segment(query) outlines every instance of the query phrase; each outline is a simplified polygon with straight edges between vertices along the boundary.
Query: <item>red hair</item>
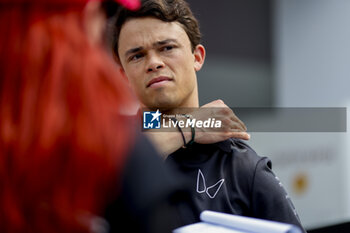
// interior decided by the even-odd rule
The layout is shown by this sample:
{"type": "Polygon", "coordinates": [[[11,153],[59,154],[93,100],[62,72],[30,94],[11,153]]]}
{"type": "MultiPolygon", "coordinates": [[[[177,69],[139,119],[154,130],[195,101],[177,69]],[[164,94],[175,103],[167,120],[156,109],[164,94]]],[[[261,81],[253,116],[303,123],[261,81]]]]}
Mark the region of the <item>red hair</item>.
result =
{"type": "Polygon", "coordinates": [[[102,215],[105,207],[115,196],[118,182],[117,178],[121,171],[132,133],[129,120],[121,116],[119,111],[134,103],[125,82],[111,58],[98,47],[90,45],[84,33],[82,26],[81,6],[72,8],[60,6],[58,10],[40,6],[8,4],[4,5],[0,4],[0,161],[0,232],[34,232],[38,233],[65,232],[88,232],[91,216],[102,215]]]}

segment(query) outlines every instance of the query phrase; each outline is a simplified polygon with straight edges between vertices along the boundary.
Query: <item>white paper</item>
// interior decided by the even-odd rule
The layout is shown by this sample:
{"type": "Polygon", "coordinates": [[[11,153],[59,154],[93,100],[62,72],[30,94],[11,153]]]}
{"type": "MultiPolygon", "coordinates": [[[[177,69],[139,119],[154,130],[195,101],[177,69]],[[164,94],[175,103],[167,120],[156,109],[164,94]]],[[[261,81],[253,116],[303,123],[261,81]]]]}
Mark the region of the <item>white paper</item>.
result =
{"type": "Polygon", "coordinates": [[[192,224],[175,229],[172,233],[302,233],[300,229],[296,226],[289,224],[272,221],[253,218],[211,211],[203,211],[200,216],[201,222],[192,224]]]}
{"type": "Polygon", "coordinates": [[[222,226],[208,223],[202,222],[197,223],[193,224],[178,228],[173,231],[173,233],[243,233],[242,231],[234,230],[236,229],[229,228],[222,226]]]}
{"type": "Polygon", "coordinates": [[[301,233],[301,230],[297,227],[293,225],[289,224],[272,221],[266,220],[247,217],[210,211],[203,211],[200,216],[200,219],[204,222],[218,224],[235,229],[249,232],[260,233],[301,233]]]}

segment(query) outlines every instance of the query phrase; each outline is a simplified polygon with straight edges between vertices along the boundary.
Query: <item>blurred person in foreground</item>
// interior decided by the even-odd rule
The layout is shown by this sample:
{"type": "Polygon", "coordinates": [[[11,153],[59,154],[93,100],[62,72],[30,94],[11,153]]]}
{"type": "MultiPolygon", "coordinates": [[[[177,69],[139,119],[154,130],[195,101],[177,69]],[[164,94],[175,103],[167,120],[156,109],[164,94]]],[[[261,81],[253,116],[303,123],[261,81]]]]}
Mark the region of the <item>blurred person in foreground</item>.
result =
{"type": "MultiPolygon", "coordinates": [[[[105,13],[99,1],[77,0],[0,0],[0,200],[0,233],[20,233],[24,232],[47,233],[91,232],[98,233],[117,232],[126,228],[128,232],[169,232],[175,227],[188,223],[189,219],[184,220],[179,217],[179,209],[188,209],[185,185],[177,177],[176,181],[169,169],[164,169],[163,164],[150,143],[137,133],[136,124],[132,118],[123,116],[121,112],[127,112],[136,102],[122,76],[103,46],[104,38],[105,13]]],[[[140,3],[136,0],[119,0],[122,4],[132,10],[137,8],[140,3]]]]}
{"type": "MultiPolygon", "coordinates": [[[[171,120],[176,123],[181,120],[181,114],[192,115],[185,111],[190,108],[199,108],[197,73],[203,66],[205,58],[205,47],[200,43],[201,37],[198,22],[185,0],[142,0],[141,9],[133,12],[123,9],[118,12],[114,28],[115,32],[114,54],[144,108],[148,111],[160,111],[163,115],[174,115],[171,120]]],[[[298,226],[303,229],[296,211],[282,184],[272,170],[271,161],[266,157],[261,157],[243,141],[235,138],[224,138],[216,143],[201,144],[197,139],[197,132],[201,130],[201,126],[182,126],[177,127],[183,136],[183,147],[170,154],[166,159],[166,163],[175,167],[182,175],[186,176],[192,187],[191,192],[194,208],[188,214],[198,215],[205,210],[210,210],[288,223],[298,226]],[[184,134],[186,127],[190,129],[187,138],[184,134]]],[[[204,132],[201,137],[205,139],[208,134],[204,132]]]]}

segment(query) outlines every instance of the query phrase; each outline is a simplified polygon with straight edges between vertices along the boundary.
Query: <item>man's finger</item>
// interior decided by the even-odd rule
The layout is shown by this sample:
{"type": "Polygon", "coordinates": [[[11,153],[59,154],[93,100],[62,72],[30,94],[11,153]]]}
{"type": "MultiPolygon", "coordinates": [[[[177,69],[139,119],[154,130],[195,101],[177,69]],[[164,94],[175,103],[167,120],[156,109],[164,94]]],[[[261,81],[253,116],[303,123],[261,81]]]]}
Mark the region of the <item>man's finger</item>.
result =
{"type": "Polygon", "coordinates": [[[230,125],[230,129],[234,131],[235,132],[246,132],[246,127],[243,127],[245,126],[238,123],[239,122],[235,122],[230,125]]]}
{"type": "Polygon", "coordinates": [[[242,139],[245,140],[249,140],[250,138],[250,134],[249,134],[245,132],[232,132],[231,135],[232,138],[242,139]]]}
{"type": "Polygon", "coordinates": [[[230,118],[233,122],[237,122],[241,127],[241,128],[245,130],[242,131],[247,131],[247,128],[245,124],[243,123],[245,122],[243,122],[235,115],[230,118]]]}

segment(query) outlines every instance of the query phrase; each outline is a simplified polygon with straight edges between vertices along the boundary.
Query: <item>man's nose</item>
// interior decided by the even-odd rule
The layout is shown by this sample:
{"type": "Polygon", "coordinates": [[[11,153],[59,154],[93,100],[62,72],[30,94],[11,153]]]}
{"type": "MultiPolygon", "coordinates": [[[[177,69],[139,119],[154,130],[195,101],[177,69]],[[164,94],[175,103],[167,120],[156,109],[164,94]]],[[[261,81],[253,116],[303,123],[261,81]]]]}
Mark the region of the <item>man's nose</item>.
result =
{"type": "Polygon", "coordinates": [[[164,67],[164,63],[160,56],[158,54],[154,53],[152,53],[148,54],[147,73],[148,72],[153,72],[163,68],[164,67]]]}

